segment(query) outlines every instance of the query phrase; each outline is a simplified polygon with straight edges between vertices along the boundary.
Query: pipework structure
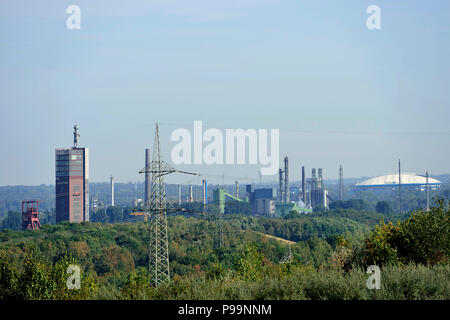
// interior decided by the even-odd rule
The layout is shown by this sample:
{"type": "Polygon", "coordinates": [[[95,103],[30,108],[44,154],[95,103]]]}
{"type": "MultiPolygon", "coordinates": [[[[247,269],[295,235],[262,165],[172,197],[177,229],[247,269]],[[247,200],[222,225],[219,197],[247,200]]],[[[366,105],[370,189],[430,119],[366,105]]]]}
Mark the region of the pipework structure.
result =
{"type": "Polygon", "coordinates": [[[281,202],[282,203],[284,199],[283,192],[284,194],[283,185],[283,170],[281,169],[279,169],[279,193],[277,199],[278,197],[279,202],[281,202]]]}
{"type": "Polygon", "coordinates": [[[324,188],[323,183],[323,172],[322,168],[318,168],[317,170],[314,168],[312,170],[312,176],[310,182],[310,201],[311,205],[313,208],[320,207],[327,207],[327,192],[324,188]],[[317,176],[316,177],[316,173],[317,171],[317,176]]]}

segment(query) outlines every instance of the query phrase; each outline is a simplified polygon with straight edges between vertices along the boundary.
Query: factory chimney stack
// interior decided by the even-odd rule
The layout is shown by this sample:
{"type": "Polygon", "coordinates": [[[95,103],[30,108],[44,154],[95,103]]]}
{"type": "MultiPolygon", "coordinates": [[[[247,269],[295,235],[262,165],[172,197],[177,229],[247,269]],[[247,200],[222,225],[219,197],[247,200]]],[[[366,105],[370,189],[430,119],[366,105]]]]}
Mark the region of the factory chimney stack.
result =
{"type": "MultiPolygon", "coordinates": [[[[149,206],[150,202],[151,184],[151,178],[149,170],[146,170],[145,175],[145,205],[149,206]]],[[[146,147],[145,152],[145,168],[149,168],[151,161],[150,153],[150,149],[146,147]]]]}
{"type": "Polygon", "coordinates": [[[429,208],[429,178],[428,171],[426,171],[426,209],[428,212],[429,208]]]}
{"type": "Polygon", "coordinates": [[[112,175],[111,175],[110,179],[111,189],[111,206],[114,206],[114,179],[112,175]]]}
{"type": "Polygon", "coordinates": [[[283,170],[281,169],[279,169],[279,195],[278,197],[280,202],[283,203],[283,198],[284,200],[283,193],[283,170]]]}
{"type": "Polygon", "coordinates": [[[204,207],[206,206],[207,202],[207,182],[206,180],[202,180],[203,196],[203,203],[204,207]]]}
{"type": "Polygon", "coordinates": [[[289,184],[289,180],[288,161],[288,157],[285,157],[284,160],[284,178],[285,176],[284,183],[284,190],[285,188],[284,195],[284,203],[290,203],[290,195],[289,184]]]}
{"type": "Polygon", "coordinates": [[[400,213],[402,213],[402,201],[401,184],[401,169],[400,158],[398,162],[399,179],[399,209],[400,213]]]}
{"type": "Polygon", "coordinates": [[[302,166],[302,191],[303,201],[305,204],[306,206],[306,181],[305,172],[305,168],[306,167],[302,166]]]}

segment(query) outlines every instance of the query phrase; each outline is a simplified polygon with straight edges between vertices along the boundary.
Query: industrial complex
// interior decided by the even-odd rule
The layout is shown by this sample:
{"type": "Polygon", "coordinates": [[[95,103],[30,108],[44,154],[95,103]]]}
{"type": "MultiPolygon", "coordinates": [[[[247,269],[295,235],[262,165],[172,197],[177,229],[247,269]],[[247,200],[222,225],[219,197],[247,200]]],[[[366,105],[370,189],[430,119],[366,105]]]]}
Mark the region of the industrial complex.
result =
{"type": "MultiPolygon", "coordinates": [[[[257,188],[252,184],[245,184],[245,193],[239,189],[239,181],[235,181],[234,189],[223,185],[211,185],[212,196],[208,197],[208,183],[203,174],[178,170],[160,158],[159,125],[156,123],[155,140],[151,158],[150,148],[145,149],[145,167],[138,173],[143,173],[145,178],[145,190],[144,199],[138,199],[135,192],[134,206],[137,210],[129,214],[137,217],[141,216],[150,223],[149,268],[153,275],[152,280],[153,285],[170,282],[167,225],[167,213],[209,213],[215,215],[216,227],[213,244],[217,248],[223,246],[222,231],[222,222],[226,206],[232,203],[243,204],[252,215],[266,217],[288,217],[292,214],[311,214],[317,210],[328,210],[331,199],[324,183],[323,168],[311,168],[311,178],[306,178],[305,167],[301,165],[301,176],[291,180],[288,156],[284,156],[283,167],[278,169],[278,183],[261,185],[257,188]],[[197,176],[201,182],[201,192],[194,192],[194,185],[188,185],[188,192],[182,195],[183,185],[177,185],[176,197],[167,198],[165,176],[173,173],[179,173],[197,176]],[[196,206],[202,210],[195,211],[182,206],[183,202],[188,203],[197,202],[196,206]],[[208,203],[214,204],[208,209],[208,203]]],[[[89,221],[90,203],[94,212],[98,209],[99,200],[95,194],[90,197],[89,188],[89,148],[79,147],[79,140],[78,126],[75,124],[73,146],[69,148],[59,148],[55,150],[55,169],[56,181],[55,188],[56,222],[66,221],[73,222],[89,221]]],[[[426,191],[428,209],[429,205],[429,189],[440,189],[441,182],[428,176],[428,171],[424,176],[408,173],[401,173],[400,160],[398,173],[376,177],[356,183],[353,187],[357,190],[369,189],[374,190],[398,190],[400,212],[402,208],[402,188],[426,191]]],[[[38,214],[39,200],[31,200],[22,202],[22,229],[40,229],[38,214]]],[[[337,200],[344,200],[343,168],[340,164],[337,195],[337,200]]],[[[114,177],[110,175],[110,206],[115,206],[115,192],[114,177]]],[[[200,191],[197,185],[195,191],[200,191]]]]}
{"type": "MultiPolygon", "coordinates": [[[[283,217],[294,211],[298,213],[309,214],[318,209],[323,210],[328,209],[330,201],[344,199],[343,167],[339,165],[338,178],[338,195],[336,199],[330,198],[329,193],[324,184],[323,168],[311,168],[311,177],[306,177],[305,167],[301,165],[301,177],[290,178],[289,158],[285,156],[283,163],[283,167],[278,170],[278,185],[268,185],[256,187],[252,184],[246,184],[243,193],[239,188],[239,181],[235,182],[234,191],[219,185],[208,185],[206,178],[201,180],[201,186],[188,185],[183,196],[182,192],[187,186],[177,185],[176,201],[168,200],[179,205],[183,203],[202,202],[205,211],[209,202],[216,205],[220,214],[224,214],[227,203],[236,202],[247,204],[251,209],[252,216],[283,217]],[[290,180],[299,182],[293,184],[290,180]],[[208,197],[208,187],[211,192],[208,197]]],[[[89,221],[90,204],[93,211],[97,210],[99,200],[95,194],[90,197],[89,190],[89,155],[88,148],[78,147],[79,134],[77,125],[74,125],[74,139],[72,148],[58,148],[55,152],[55,161],[56,183],[55,189],[56,203],[56,222],[65,221],[76,222],[89,221]]],[[[355,184],[353,189],[360,190],[366,189],[375,190],[399,190],[399,195],[401,200],[401,188],[412,188],[424,191],[429,189],[434,190],[440,188],[441,182],[431,177],[408,173],[401,173],[399,164],[399,173],[375,177],[355,184]]],[[[153,171],[143,170],[145,177],[145,190],[143,200],[135,196],[134,206],[140,209],[151,206],[152,182],[153,171]]],[[[115,206],[114,189],[114,178],[111,174],[110,181],[110,197],[109,206],[115,206]]],[[[152,164],[150,148],[145,148],[145,168],[150,168],[152,164]]],[[[174,172],[178,172],[201,176],[205,175],[178,171],[170,167],[166,174],[174,172]]],[[[38,226],[33,221],[27,225],[38,226]]]]}

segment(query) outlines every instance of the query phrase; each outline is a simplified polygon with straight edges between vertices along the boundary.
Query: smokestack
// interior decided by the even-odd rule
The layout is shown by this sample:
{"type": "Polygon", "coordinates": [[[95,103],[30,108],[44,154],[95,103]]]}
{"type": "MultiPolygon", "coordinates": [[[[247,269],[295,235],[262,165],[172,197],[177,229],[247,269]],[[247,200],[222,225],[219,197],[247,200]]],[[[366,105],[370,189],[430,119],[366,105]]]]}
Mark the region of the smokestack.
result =
{"type": "MultiPolygon", "coordinates": [[[[145,172],[145,204],[149,206],[151,194],[150,196],[151,190],[151,176],[149,172],[145,172]]],[[[145,150],[145,168],[147,168],[150,166],[151,160],[150,154],[150,150],[151,149],[147,148],[145,150]]],[[[149,170],[144,170],[147,171],[149,170]]]]}
{"type": "Polygon", "coordinates": [[[284,203],[290,203],[290,198],[289,181],[288,162],[288,157],[285,157],[284,160],[284,170],[285,182],[284,186],[285,190],[284,199],[284,203]]]}
{"type": "Polygon", "coordinates": [[[181,185],[178,185],[178,204],[181,205],[181,185]]]}
{"type": "Polygon", "coordinates": [[[282,169],[279,169],[279,199],[282,204],[283,202],[283,173],[282,169]]]}
{"type": "Polygon", "coordinates": [[[398,162],[399,178],[399,208],[401,214],[402,212],[402,203],[401,186],[401,169],[400,158],[398,162]]]}
{"type": "Polygon", "coordinates": [[[114,179],[112,175],[111,175],[110,179],[111,189],[111,206],[114,206],[114,179]]]}
{"type": "Polygon", "coordinates": [[[302,189],[303,201],[305,204],[306,206],[306,185],[305,172],[305,168],[306,167],[302,166],[302,189]]]}
{"type": "Polygon", "coordinates": [[[190,191],[189,202],[193,203],[191,202],[193,202],[193,187],[194,186],[190,185],[190,191]]]}
{"type": "Polygon", "coordinates": [[[203,194],[203,205],[206,206],[207,202],[207,182],[206,180],[202,180],[203,194]]]}
{"type": "Polygon", "coordinates": [[[429,208],[429,178],[428,171],[426,171],[426,209],[428,212],[429,208]]]}
{"type": "Polygon", "coordinates": [[[323,207],[326,209],[328,209],[328,191],[324,189],[323,192],[323,207]]]}
{"type": "Polygon", "coordinates": [[[236,195],[237,198],[239,198],[239,185],[238,181],[235,181],[236,195]]]}

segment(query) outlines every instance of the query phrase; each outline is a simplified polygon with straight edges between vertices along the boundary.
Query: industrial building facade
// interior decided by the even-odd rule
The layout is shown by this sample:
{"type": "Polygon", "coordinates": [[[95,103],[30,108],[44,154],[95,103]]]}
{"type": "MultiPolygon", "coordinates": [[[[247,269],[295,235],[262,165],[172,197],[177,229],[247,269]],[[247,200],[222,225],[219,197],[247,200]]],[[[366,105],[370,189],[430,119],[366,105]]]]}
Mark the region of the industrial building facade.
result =
{"type": "Polygon", "coordinates": [[[73,147],[75,148],[56,149],[55,155],[56,181],[56,222],[66,221],[75,222],[89,221],[89,157],[88,148],[83,148],[73,147]]]}
{"type": "Polygon", "coordinates": [[[252,213],[255,215],[274,217],[275,215],[275,201],[273,200],[277,198],[277,190],[273,188],[264,188],[252,190],[251,185],[248,185],[247,190],[251,190],[248,194],[250,203],[252,208],[252,213]]]}

